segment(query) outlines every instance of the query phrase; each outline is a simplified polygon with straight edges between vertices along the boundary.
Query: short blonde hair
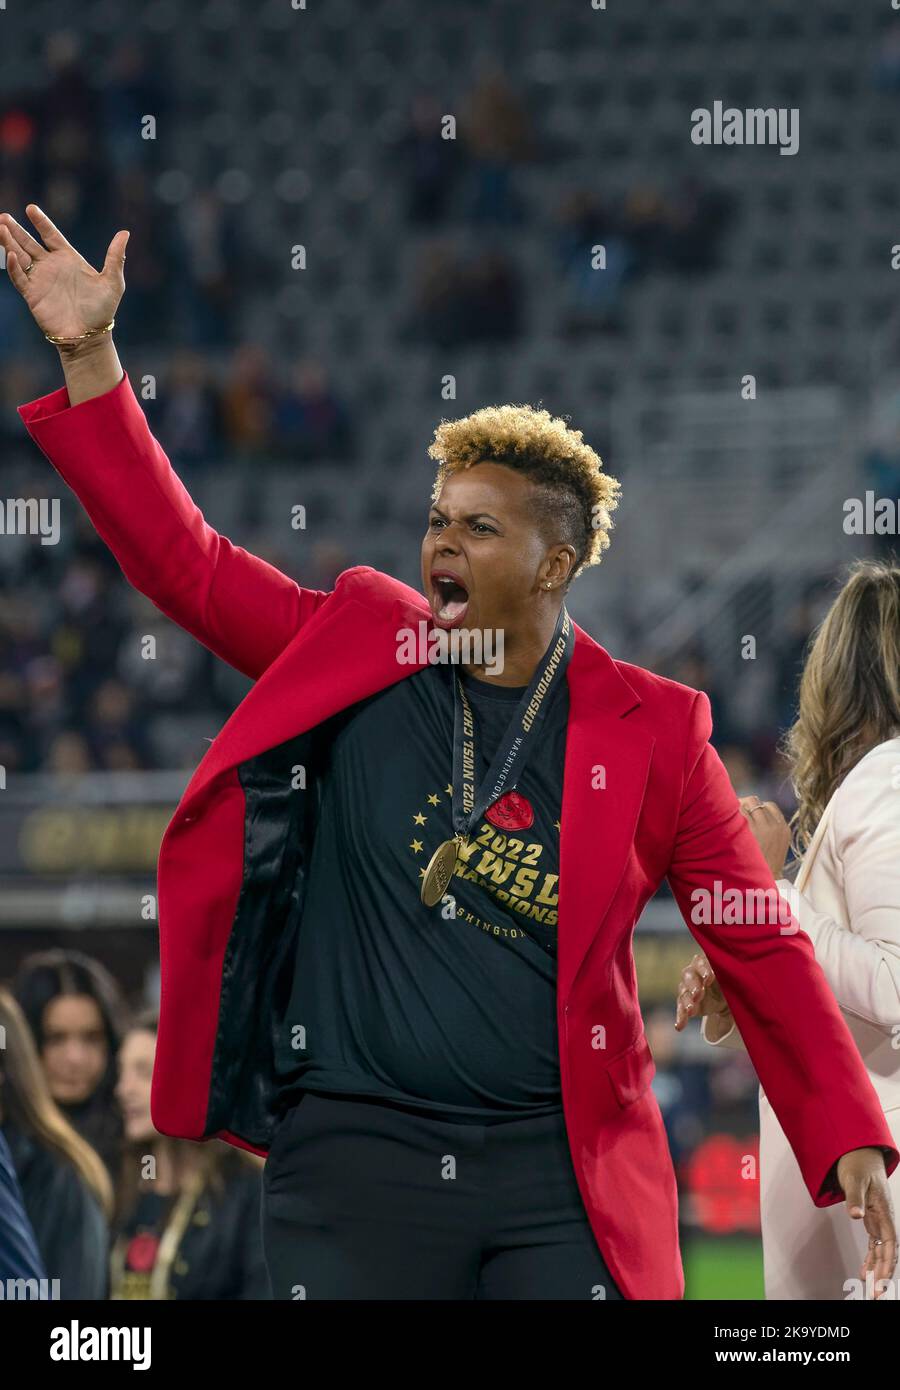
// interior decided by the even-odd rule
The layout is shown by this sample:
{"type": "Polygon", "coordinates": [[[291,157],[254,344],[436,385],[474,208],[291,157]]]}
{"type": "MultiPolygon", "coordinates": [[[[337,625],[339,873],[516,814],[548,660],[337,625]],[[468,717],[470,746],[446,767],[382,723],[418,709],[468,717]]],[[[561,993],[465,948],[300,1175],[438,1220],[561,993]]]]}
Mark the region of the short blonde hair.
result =
{"type": "Polygon", "coordinates": [[[447,477],[480,462],[497,462],[525,473],[538,489],[536,500],[539,523],[547,535],[557,537],[574,546],[576,559],[569,581],[587,567],[598,563],[610,542],[611,514],[618,504],[620,482],[605,472],[599,455],[584,441],[582,431],[570,428],[562,418],[551,416],[547,410],[524,404],[485,407],[459,420],[443,420],[436,430],[428,453],[439,465],[431,498],[435,502],[447,477]]]}

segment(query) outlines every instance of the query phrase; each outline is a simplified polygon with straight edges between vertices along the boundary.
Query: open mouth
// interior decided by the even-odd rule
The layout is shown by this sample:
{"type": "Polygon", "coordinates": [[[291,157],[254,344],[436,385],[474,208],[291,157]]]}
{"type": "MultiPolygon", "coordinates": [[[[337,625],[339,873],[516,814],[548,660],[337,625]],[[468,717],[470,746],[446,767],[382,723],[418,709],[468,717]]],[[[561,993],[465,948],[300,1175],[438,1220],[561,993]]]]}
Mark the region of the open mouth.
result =
{"type": "Polygon", "coordinates": [[[432,580],[433,599],[432,604],[435,620],[440,626],[453,627],[462,621],[468,607],[469,597],[467,589],[454,575],[440,571],[432,571],[432,580]]]}

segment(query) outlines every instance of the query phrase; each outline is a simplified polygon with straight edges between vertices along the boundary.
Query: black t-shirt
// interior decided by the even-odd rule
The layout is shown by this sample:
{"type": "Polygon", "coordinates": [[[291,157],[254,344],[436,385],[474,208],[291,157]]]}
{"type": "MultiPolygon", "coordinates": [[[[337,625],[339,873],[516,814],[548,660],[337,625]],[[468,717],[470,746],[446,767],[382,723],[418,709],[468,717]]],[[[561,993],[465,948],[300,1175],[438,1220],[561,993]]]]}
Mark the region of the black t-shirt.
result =
{"type": "Polygon", "coordinates": [[[419,898],[423,872],[437,846],[452,835],[453,678],[460,673],[475,716],[476,790],[525,691],[476,680],[452,665],[438,664],[423,669],[337,715],[319,785],[321,796],[297,949],[293,986],[280,1037],[276,1063],[286,1101],[296,1089],[378,1097],[458,1118],[501,1118],[548,1113],[561,1107],[556,1011],[556,943],[560,821],[568,703],[567,682],[559,680],[516,786],[513,828],[500,829],[485,815],[475,824],[464,864],[459,862],[442,901],[430,909],[419,898]]]}

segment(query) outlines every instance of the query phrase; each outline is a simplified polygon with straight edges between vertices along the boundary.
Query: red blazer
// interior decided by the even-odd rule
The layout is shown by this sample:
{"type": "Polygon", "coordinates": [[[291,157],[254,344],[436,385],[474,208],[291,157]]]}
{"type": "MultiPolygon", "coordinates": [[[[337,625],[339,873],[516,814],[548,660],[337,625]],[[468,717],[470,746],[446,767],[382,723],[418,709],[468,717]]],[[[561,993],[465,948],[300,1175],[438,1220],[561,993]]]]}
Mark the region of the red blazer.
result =
{"type": "MultiPolygon", "coordinates": [[[[210,529],[154,440],[127,378],[105,395],[70,408],[64,388],[19,409],[30,434],[81,501],[129,580],[162,611],[256,683],[204,754],[163,837],[158,867],[162,1011],[152,1093],[152,1119],[162,1133],[196,1140],[212,1136],[266,1154],[274,1124],[273,1044],[300,913],[296,887],[309,831],[307,794],[292,788],[291,769],[303,763],[316,727],[336,712],[422,669],[395,660],[397,630],[431,617],[421,593],[365,565],[341,573],[332,592],[310,591],[210,529]]],[[[579,627],[567,675],[570,704],[561,823],[558,937],[558,1031],[563,1103],[572,1160],[587,1214],[611,1273],[627,1299],[682,1297],[675,1178],[660,1111],[650,1085],[655,1067],[642,1025],[632,952],[632,930],[665,876],[686,922],[720,980],[753,1063],[796,1156],[812,1201],[822,1207],[844,1200],[827,1175],[842,1153],[861,1146],[882,1146],[892,1172],[899,1159],[877,1098],[805,933],[783,934],[776,925],[702,926],[691,923],[692,890],[774,888],[774,881],[710,740],[708,696],[612,657],[579,627]]]]}

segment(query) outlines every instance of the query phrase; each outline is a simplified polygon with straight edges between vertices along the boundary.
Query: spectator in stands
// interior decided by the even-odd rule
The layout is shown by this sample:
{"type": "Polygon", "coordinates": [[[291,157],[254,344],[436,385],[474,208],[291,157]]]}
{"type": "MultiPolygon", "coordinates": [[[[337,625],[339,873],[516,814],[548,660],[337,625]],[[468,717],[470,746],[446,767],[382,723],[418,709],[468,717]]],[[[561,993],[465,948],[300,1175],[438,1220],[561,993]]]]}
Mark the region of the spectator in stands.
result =
{"type": "Polygon", "coordinates": [[[888,17],[887,26],[879,43],[873,67],[873,75],[875,86],[882,90],[895,92],[900,90],[900,32],[888,17]]]}
{"type": "Polygon", "coordinates": [[[500,342],[512,340],[521,330],[524,299],[522,283],[511,258],[500,248],[488,247],[465,258],[449,243],[431,243],[420,259],[413,310],[409,324],[409,335],[442,348],[478,342],[500,342]]]}
{"type": "Polygon", "coordinates": [[[673,1161],[677,1167],[706,1134],[706,1118],[710,1112],[709,1069],[704,1060],[691,1061],[678,1046],[673,1031],[670,1010],[658,1004],[646,1016],[645,1029],[656,1066],[652,1087],[662,1114],[673,1161]]]}
{"type": "MultiPolygon", "coordinates": [[[[110,161],[120,175],[125,175],[137,166],[145,167],[159,151],[160,140],[145,138],[144,121],[151,115],[159,124],[168,110],[168,86],[161,80],[163,69],[155,63],[149,62],[145,49],[130,35],[117,44],[113,52],[101,94],[103,122],[110,161]]],[[[123,225],[139,227],[138,221],[125,219],[123,225]]],[[[133,266],[130,271],[129,289],[133,288],[133,266]]]]}
{"type": "Polygon", "coordinates": [[[117,178],[113,194],[113,220],[134,229],[128,248],[129,287],[137,290],[136,299],[124,307],[123,323],[130,337],[140,344],[157,343],[166,337],[171,320],[172,306],[173,265],[177,252],[171,219],[162,208],[144,168],[133,167],[122,170],[117,178]]]}
{"type": "Polygon", "coordinates": [[[166,450],[183,465],[201,465],[217,461],[221,456],[223,437],[220,399],[207,360],[194,350],[180,350],[171,359],[155,400],[148,413],[166,450]]]}
{"type": "Polygon", "coordinates": [[[65,214],[86,245],[90,246],[109,217],[109,177],[100,99],[82,54],[80,37],[72,30],[62,30],[49,33],[44,58],[51,77],[34,102],[39,132],[38,146],[39,176],[46,204],[65,214]]]}
{"type": "Polygon", "coordinates": [[[294,369],[290,385],[280,396],[276,403],[274,419],[275,450],[278,455],[300,461],[342,461],[349,457],[352,441],[349,418],[346,407],[333,388],[324,367],[313,358],[301,359],[294,369]]]}
{"type": "Polygon", "coordinates": [[[635,257],[622,228],[620,220],[609,205],[595,194],[578,189],[568,196],[561,208],[558,251],[564,274],[563,329],[570,333],[587,327],[618,326],[617,312],[623,287],[632,269],[635,257]],[[598,246],[603,248],[602,258],[593,249],[598,246]]]}
{"type": "Polygon", "coordinates": [[[422,92],[413,100],[409,130],[399,143],[398,156],[407,169],[407,214],[410,221],[418,226],[430,226],[442,220],[447,214],[455,187],[462,157],[459,141],[442,137],[442,110],[430,93],[422,92]]]}
{"type": "Polygon", "coordinates": [[[6,644],[0,640],[0,765],[8,772],[33,770],[37,760],[37,748],[28,725],[26,714],[26,686],[22,677],[6,668],[5,655],[6,644]]]}
{"type": "Polygon", "coordinates": [[[87,711],[85,735],[98,768],[117,771],[152,767],[154,760],[143,722],[137,715],[135,691],[117,679],[111,678],[103,681],[94,694],[87,711]]]}
{"type": "Polygon", "coordinates": [[[522,325],[522,288],[514,265],[510,258],[500,250],[489,248],[474,255],[468,266],[465,278],[465,310],[464,333],[466,342],[507,342],[519,335],[522,325]]]}
{"type": "Polygon", "coordinates": [[[123,1031],[126,1011],[118,986],[104,965],[78,951],[56,949],[26,956],[13,982],[12,992],[27,1021],[36,1045],[51,1097],[74,1128],[99,1155],[111,1175],[118,1173],[122,1128],[114,1096],[116,1076],[115,1057],[123,1031]]]}
{"type": "Polygon", "coordinates": [[[93,767],[89,748],[82,734],[75,729],[63,729],[53,737],[47,749],[46,764],[47,770],[59,776],[77,776],[90,772],[93,767]]]}
{"type": "Polygon", "coordinates": [[[524,209],[522,201],[513,184],[513,174],[516,164],[534,157],[535,141],[527,110],[512,89],[502,69],[490,65],[483,71],[473,91],[463,103],[462,131],[470,158],[468,213],[473,222],[508,224],[521,221],[524,209]]]}
{"type": "Polygon", "coordinates": [[[22,595],[11,595],[0,603],[0,615],[3,630],[0,636],[0,668],[3,674],[0,683],[0,737],[4,738],[11,761],[5,765],[31,771],[39,754],[39,729],[42,712],[46,707],[49,686],[56,685],[55,704],[62,698],[58,669],[46,652],[41,630],[41,617],[37,601],[22,595]]]}
{"type": "Polygon", "coordinates": [[[274,430],[273,423],[276,395],[273,383],[275,376],[274,365],[267,350],[258,344],[245,343],[239,346],[231,356],[223,389],[222,404],[225,430],[230,447],[238,453],[252,457],[264,456],[272,451],[274,430]]]}
{"type": "Polygon", "coordinates": [[[0,988],[0,1026],[4,1030],[5,1046],[0,1052],[0,1126],[9,1149],[25,1208],[48,1279],[59,1280],[60,1299],[104,1299],[107,1295],[108,1222],[112,1211],[112,1183],[100,1157],[70,1124],[52,1098],[25,1016],[8,991],[0,988]]]}
{"type": "Polygon", "coordinates": [[[346,548],[338,542],[324,540],[313,543],[311,552],[310,563],[304,570],[303,582],[310,587],[326,591],[330,591],[334,586],[339,574],[352,565],[353,561],[346,548]]]}
{"type": "Polygon", "coordinates": [[[732,198],[722,190],[704,184],[694,176],[686,176],[678,183],[674,196],[669,199],[666,210],[668,231],[664,246],[665,263],[675,271],[686,273],[708,272],[716,267],[722,236],[731,219],[733,208],[732,198]]]}
{"type": "Polygon", "coordinates": [[[50,649],[66,678],[69,698],[75,711],[81,714],[98,686],[115,667],[118,651],[129,630],[114,602],[114,579],[105,560],[89,551],[72,554],[57,582],[55,624],[49,635],[50,649]]]}
{"type": "Polygon", "coordinates": [[[115,1232],[111,1266],[111,1298],[120,1299],[232,1300],[272,1298],[263,1257],[260,1226],[261,1164],[251,1156],[214,1140],[203,1144],[169,1138],[156,1132],[150,1114],[150,1096],[157,1030],[157,1015],[149,1010],[137,1017],[122,1041],[116,1092],[124,1118],[126,1146],[116,1205],[115,1232]]]}
{"type": "Polygon", "coordinates": [[[633,257],[635,273],[641,276],[665,264],[668,250],[669,234],[669,212],[662,192],[652,184],[632,188],[626,195],[622,223],[622,229],[633,257]]]}
{"type": "Polygon", "coordinates": [[[734,744],[725,744],[718,747],[719,755],[725,767],[735,793],[739,797],[750,795],[758,788],[758,774],[752,758],[744,747],[734,744]]]}
{"type": "Polygon", "coordinates": [[[432,242],[421,253],[415,275],[413,308],[409,323],[409,334],[417,340],[431,343],[439,347],[454,347],[465,339],[464,273],[462,260],[456,248],[447,242],[432,242]]]}
{"type": "Polygon", "coordinates": [[[784,635],[777,645],[775,653],[776,670],[777,726],[783,728],[792,723],[796,713],[798,688],[811,632],[816,622],[814,597],[810,592],[794,604],[786,615],[784,625],[784,635]]]}
{"type": "Polygon", "coordinates": [[[182,314],[181,337],[199,349],[218,348],[233,341],[237,294],[237,266],[243,263],[235,219],[212,188],[199,188],[177,205],[178,240],[173,270],[178,293],[175,301],[182,314]]]}
{"type": "Polygon", "coordinates": [[[698,646],[691,646],[681,653],[671,672],[667,672],[671,678],[705,692],[709,696],[713,725],[713,741],[716,747],[725,743],[734,743],[740,741],[728,715],[728,701],[717,684],[714,672],[703,650],[698,646]]]}

